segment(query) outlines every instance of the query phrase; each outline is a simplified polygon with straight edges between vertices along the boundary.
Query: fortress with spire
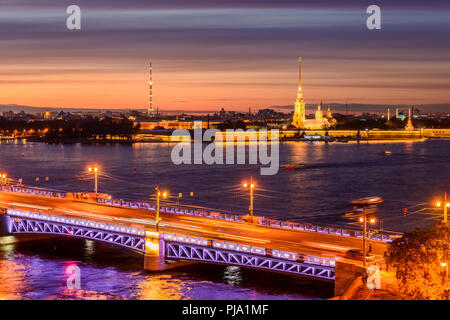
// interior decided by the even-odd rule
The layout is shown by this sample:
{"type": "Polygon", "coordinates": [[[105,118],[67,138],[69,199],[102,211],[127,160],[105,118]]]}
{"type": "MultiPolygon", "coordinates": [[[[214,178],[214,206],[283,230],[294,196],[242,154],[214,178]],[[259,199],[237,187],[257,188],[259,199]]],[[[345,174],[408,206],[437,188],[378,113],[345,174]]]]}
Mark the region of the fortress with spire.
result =
{"type": "Polygon", "coordinates": [[[315,119],[306,119],[306,111],[305,104],[303,98],[302,88],[301,83],[301,57],[299,57],[299,79],[297,99],[295,103],[295,108],[293,118],[292,125],[299,129],[315,130],[328,128],[335,120],[333,119],[330,108],[327,109],[326,117],[323,116],[322,106],[322,102],[319,104],[315,113],[315,119]]]}
{"type": "Polygon", "coordinates": [[[406,125],[405,128],[406,131],[411,131],[415,130],[415,129],[412,122],[411,112],[411,108],[409,108],[408,120],[406,125]]]}

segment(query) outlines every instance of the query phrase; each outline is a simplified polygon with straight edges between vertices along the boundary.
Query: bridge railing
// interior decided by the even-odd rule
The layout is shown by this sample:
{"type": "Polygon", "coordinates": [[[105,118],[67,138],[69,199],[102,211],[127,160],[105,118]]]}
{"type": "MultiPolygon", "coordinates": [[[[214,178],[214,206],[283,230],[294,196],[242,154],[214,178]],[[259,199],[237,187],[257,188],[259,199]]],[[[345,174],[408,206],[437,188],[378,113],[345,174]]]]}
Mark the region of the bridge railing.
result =
{"type": "MultiPolygon", "coordinates": [[[[355,230],[339,227],[322,226],[309,223],[305,223],[285,221],[264,217],[256,217],[258,224],[272,227],[302,231],[322,233],[346,237],[351,237],[362,238],[362,232],[355,230]]],[[[240,222],[247,222],[245,216],[205,210],[166,206],[160,206],[160,212],[164,213],[203,217],[222,220],[240,222]]],[[[97,202],[104,204],[129,208],[144,209],[152,211],[156,210],[155,204],[144,202],[134,202],[121,199],[109,199],[98,197],[97,202]]],[[[16,192],[35,195],[60,198],[66,198],[66,193],[43,190],[26,187],[10,186],[0,186],[2,191],[16,192]]],[[[380,232],[368,231],[369,238],[373,240],[385,242],[390,242],[399,237],[399,234],[392,234],[380,232]]]]}
{"type": "Polygon", "coordinates": [[[37,189],[25,187],[9,186],[2,186],[0,187],[1,189],[0,190],[4,191],[15,192],[34,195],[45,196],[49,197],[66,198],[66,193],[37,189]]]}
{"type": "MultiPolygon", "coordinates": [[[[285,221],[264,217],[255,217],[258,224],[272,227],[302,231],[321,233],[347,237],[351,237],[362,238],[362,233],[361,231],[338,227],[321,226],[309,223],[305,223],[285,221]]],[[[241,222],[245,222],[248,220],[244,216],[204,210],[182,208],[180,207],[160,206],[160,212],[164,213],[194,216],[231,221],[241,222]]],[[[119,199],[110,199],[98,198],[98,202],[103,204],[123,207],[144,209],[152,211],[156,210],[156,205],[145,202],[132,202],[119,199]]],[[[391,242],[399,236],[398,234],[391,234],[369,231],[369,238],[376,241],[391,242]]]]}
{"type": "MultiPolygon", "coordinates": [[[[231,221],[245,222],[246,220],[243,216],[217,212],[213,212],[206,210],[194,209],[190,209],[178,207],[164,206],[160,206],[160,212],[162,213],[177,214],[193,216],[198,216],[202,217],[219,219],[231,221]]],[[[156,210],[155,204],[144,202],[132,202],[121,199],[112,199],[98,198],[98,202],[103,204],[123,207],[130,208],[135,208],[144,209],[152,211],[156,210]]]]}
{"type": "MultiPolygon", "coordinates": [[[[363,238],[362,230],[361,231],[339,227],[322,226],[309,223],[304,223],[285,221],[278,220],[269,218],[261,217],[260,224],[287,229],[321,233],[349,237],[363,238]]],[[[399,234],[393,234],[383,233],[376,231],[368,231],[368,237],[373,240],[381,241],[386,242],[391,242],[399,236],[399,234]]]]}

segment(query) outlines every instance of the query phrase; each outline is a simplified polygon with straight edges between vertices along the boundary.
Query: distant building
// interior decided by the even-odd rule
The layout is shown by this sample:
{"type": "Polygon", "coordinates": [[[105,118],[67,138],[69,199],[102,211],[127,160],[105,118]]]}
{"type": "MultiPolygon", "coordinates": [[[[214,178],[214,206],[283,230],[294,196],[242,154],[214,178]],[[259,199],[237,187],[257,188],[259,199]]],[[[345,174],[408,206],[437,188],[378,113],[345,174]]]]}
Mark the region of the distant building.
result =
{"type": "Polygon", "coordinates": [[[328,120],[333,119],[333,118],[330,107],[328,107],[326,116],[328,120]]]}
{"type": "Polygon", "coordinates": [[[4,118],[6,118],[10,120],[14,118],[15,115],[13,111],[4,111],[2,114],[4,118]]]}
{"type": "Polygon", "coordinates": [[[298,92],[297,97],[294,108],[294,112],[292,124],[293,125],[298,128],[304,128],[304,123],[306,119],[306,115],[305,104],[303,98],[301,83],[301,57],[299,57],[299,75],[298,92]]]}
{"type": "Polygon", "coordinates": [[[405,127],[406,132],[407,131],[411,131],[415,130],[414,126],[413,126],[411,114],[411,109],[409,109],[408,121],[405,127]]]}
{"type": "MultiPolygon", "coordinates": [[[[153,121],[137,121],[133,124],[140,124],[140,130],[143,131],[147,130],[164,129],[168,130],[183,129],[194,129],[194,121],[166,120],[157,120],[153,121]]],[[[208,125],[208,121],[202,121],[202,128],[207,129],[208,125]]],[[[210,125],[218,123],[219,122],[210,122],[210,125]]]]}
{"type": "Polygon", "coordinates": [[[314,130],[318,130],[327,128],[331,125],[336,123],[336,121],[333,117],[329,108],[328,109],[327,113],[325,118],[323,117],[322,104],[319,104],[315,113],[314,118],[315,119],[306,119],[304,120],[302,129],[314,130]]]}
{"type": "Polygon", "coordinates": [[[295,103],[295,106],[293,118],[292,125],[300,129],[311,129],[313,130],[326,128],[330,125],[330,121],[332,120],[331,110],[328,109],[326,118],[323,117],[323,112],[321,109],[321,103],[319,104],[315,113],[315,119],[306,119],[306,111],[305,104],[303,98],[301,83],[301,57],[299,57],[299,79],[297,99],[295,103]]]}

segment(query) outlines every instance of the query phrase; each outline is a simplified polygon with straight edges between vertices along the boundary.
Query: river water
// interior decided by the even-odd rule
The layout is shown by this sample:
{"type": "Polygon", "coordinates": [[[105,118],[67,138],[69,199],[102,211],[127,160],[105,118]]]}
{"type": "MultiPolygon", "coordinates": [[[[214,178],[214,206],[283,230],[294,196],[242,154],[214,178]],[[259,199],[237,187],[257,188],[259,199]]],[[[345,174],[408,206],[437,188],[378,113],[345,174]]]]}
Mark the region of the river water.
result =
{"type": "MultiPolygon", "coordinates": [[[[170,159],[172,145],[165,144],[103,145],[24,143],[11,141],[0,143],[0,172],[7,172],[10,178],[23,179],[23,184],[64,191],[93,190],[93,177],[87,173],[87,166],[96,163],[100,166],[99,192],[106,192],[117,198],[136,200],[148,200],[156,184],[168,190],[171,196],[170,202],[218,209],[238,213],[246,213],[250,194],[240,186],[252,176],[256,184],[255,214],[297,221],[315,222],[319,224],[356,226],[341,215],[350,208],[348,204],[351,199],[374,195],[380,196],[385,200],[379,211],[376,227],[396,231],[406,231],[431,225],[439,218],[438,211],[431,209],[434,201],[447,187],[450,176],[450,141],[428,141],[369,142],[341,144],[290,142],[280,144],[280,164],[305,164],[306,168],[293,171],[280,170],[275,176],[260,176],[260,165],[174,165],[170,159]],[[408,216],[403,216],[403,209],[408,207],[408,216]],[[390,155],[383,154],[386,149],[392,151],[390,155]]],[[[192,266],[169,272],[153,274],[142,272],[142,257],[104,244],[75,239],[59,239],[0,246],[0,298],[11,299],[322,299],[332,296],[332,286],[320,283],[246,270],[234,267],[208,266],[192,266]],[[67,267],[75,264],[81,268],[81,290],[66,289],[67,267]]]]}

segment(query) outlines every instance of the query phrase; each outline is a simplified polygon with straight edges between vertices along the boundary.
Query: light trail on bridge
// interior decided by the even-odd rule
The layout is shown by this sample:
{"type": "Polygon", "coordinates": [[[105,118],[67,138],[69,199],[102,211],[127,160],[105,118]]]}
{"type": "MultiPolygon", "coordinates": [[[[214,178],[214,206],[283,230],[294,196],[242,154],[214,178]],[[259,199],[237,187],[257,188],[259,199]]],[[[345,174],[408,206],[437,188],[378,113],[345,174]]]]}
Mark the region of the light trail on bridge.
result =
{"type": "Polygon", "coordinates": [[[13,202],[14,203],[7,203],[8,205],[13,206],[17,206],[29,208],[41,210],[51,210],[54,208],[48,207],[39,206],[26,204],[21,203],[17,203],[13,202]]]}
{"type": "MultiPolygon", "coordinates": [[[[263,244],[267,249],[282,250],[317,256],[325,256],[337,258],[345,258],[344,248],[361,248],[361,240],[353,237],[336,236],[322,233],[278,228],[256,224],[214,219],[196,216],[184,216],[171,213],[161,213],[162,221],[159,231],[216,240],[225,239],[231,239],[235,242],[242,244],[256,243],[263,244]]],[[[128,227],[145,226],[151,230],[155,230],[154,222],[155,212],[150,210],[129,208],[107,205],[87,200],[73,200],[2,191],[0,195],[0,199],[5,203],[15,204],[17,208],[42,207],[48,208],[44,213],[61,216],[75,217],[81,214],[97,221],[111,222],[128,227]]],[[[373,254],[381,256],[386,248],[386,244],[378,241],[372,241],[373,254]]]]}

